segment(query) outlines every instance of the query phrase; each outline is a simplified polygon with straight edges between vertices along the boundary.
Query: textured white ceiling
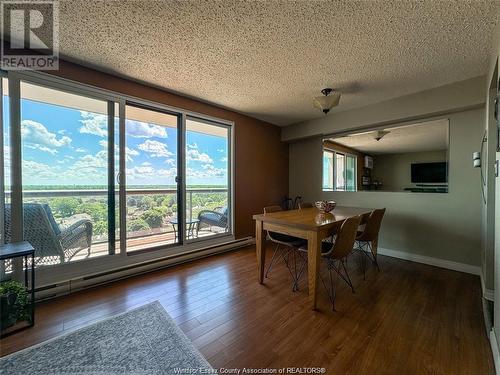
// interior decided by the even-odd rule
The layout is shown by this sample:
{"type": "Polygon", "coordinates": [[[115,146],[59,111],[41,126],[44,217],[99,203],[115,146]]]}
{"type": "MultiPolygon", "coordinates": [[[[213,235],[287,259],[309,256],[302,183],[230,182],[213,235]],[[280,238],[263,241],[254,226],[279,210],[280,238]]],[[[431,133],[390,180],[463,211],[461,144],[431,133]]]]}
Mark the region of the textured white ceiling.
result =
{"type": "Polygon", "coordinates": [[[331,138],[332,141],[372,155],[435,151],[447,150],[449,139],[449,123],[447,119],[438,120],[396,127],[387,128],[379,130],[389,131],[379,142],[374,139],[376,131],[348,134],[350,135],[338,138],[331,138]]]}
{"type": "Polygon", "coordinates": [[[141,81],[239,111],[281,126],[322,116],[321,112],[312,107],[312,97],[326,86],[340,89],[343,93],[340,103],[333,111],[341,111],[485,74],[497,6],[493,1],[213,1],[115,1],[65,0],[60,2],[60,49],[63,57],[101,70],[141,81]]]}

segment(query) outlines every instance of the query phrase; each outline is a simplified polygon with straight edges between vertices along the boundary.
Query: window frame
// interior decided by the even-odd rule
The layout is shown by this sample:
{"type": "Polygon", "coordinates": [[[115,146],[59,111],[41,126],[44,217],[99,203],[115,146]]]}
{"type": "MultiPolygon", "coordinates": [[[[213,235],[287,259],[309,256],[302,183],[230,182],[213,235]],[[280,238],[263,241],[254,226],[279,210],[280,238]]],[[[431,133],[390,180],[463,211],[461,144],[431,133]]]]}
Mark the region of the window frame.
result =
{"type": "MultiPolygon", "coordinates": [[[[234,140],[233,121],[219,118],[116,92],[104,89],[42,72],[28,71],[0,71],[0,77],[7,77],[9,82],[10,122],[11,128],[15,126],[20,127],[20,87],[21,81],[61,91],[108,101],[112,101],[120,106],[118,112],[113,114],[119,118],[120,137],[115,137],[113,146],[119,145],[120,151],[120,180],[117,184],[119,188],[119,194],[121,198],[125,188],[125,180],[121,181],[125,171],[125,105],[130,104],[146,107],[163,112],[178,114],[181,122],[179,141],[179,150],[185,150],[185,136],[186,120],[187,116],[228,128],[228,197],[229,219],[228,232],[219,234],[198,240],[181,242],[176,246],[164,246],[152,247],[147,251],[127,252],[124,238],[126,231],[120,231],[120,249],[115,254],[75,261],[37,269],[38,285],[47,285],[72,280],[79,277],[108,272],[118,268],[182,256],[188,256],[197,251],[211,251],[203,249],[209,249],[235,241],[234,232],[234,140]]],[[[15,215],[22,220],[22,184],[20,184],[21,197],[16,207],[12,201],[13,219],[15,215]]],[[[185,180],[185,170],[181,168],[177,174],[181,177],[178,189],[183,189],[183,200],[184,204],[185,186],[180,184],[185,180]]],[[[115,223],[123,228],[125,215],[121,213],[115,223]]],[[[15,174],[19,177],[22,173],[22,166],[15,174]]],[[[21,225],[17,233],[22,236],[23,230],[21,225]]],[[[125,202],[120,199],[120,209],[125,202]]],[[[14,172],[14,163],[12,163],[12,172],[14,172]]],[[[17,145],[12,147],[18,148],[21,143],[17,145]]],[[[185,159],[184,155],[178,159],[185,159]]],[[[0,147],[4,147],[3,142],[0,147]]]]}
{"type": "MultiPolygon", "coordinates": [[[[357,175],[358,161],[356,155],[346,152],[336,150],[331,148],[323,147],[323,159],[322,157],[323,169],[324,167],[324,153],[331,153],[333,162],[332,165],[332,172],[333,184],[332,188],[325,188],[325,175],[326,174],[322,173],[322,191],[348,192],[357,192],[357,184],[358,180],[357,175]],[[347,180],[344,176],[345,183],[343,188],[339,188],[337,185],[337,170],[338,172],[337,163],[337,155],[343,155],[344,157],[343,161],[344,167],[344,171],[347,171],[347,162],[348,158],[354,158],[354,175],[353,173],[354,181],[354,190],[347,190],[347,180]]],[[[324,169],[321,170],[324,172],[324,169]]]]}

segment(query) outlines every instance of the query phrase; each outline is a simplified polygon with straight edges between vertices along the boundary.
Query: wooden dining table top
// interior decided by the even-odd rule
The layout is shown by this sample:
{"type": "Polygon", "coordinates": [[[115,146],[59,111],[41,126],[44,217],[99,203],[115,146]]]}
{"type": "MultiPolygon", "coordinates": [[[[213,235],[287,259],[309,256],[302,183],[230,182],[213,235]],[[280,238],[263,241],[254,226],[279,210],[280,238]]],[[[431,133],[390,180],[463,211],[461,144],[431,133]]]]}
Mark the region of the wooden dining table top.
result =
{"type": "Polygon", "coordinates": [[[264,222],[269,223],[285,225],[306,230],[318,230],[327,228],[336,225],[341,222],[350,217],[360,215],[367,215],[374,209],[368,208],[341,206],[337,206],[334,210],[329,213],[321,213],[316,207],[310,208],[281,211],[264,214],[259,214],[253,215],[253,219],[264,222]]]}

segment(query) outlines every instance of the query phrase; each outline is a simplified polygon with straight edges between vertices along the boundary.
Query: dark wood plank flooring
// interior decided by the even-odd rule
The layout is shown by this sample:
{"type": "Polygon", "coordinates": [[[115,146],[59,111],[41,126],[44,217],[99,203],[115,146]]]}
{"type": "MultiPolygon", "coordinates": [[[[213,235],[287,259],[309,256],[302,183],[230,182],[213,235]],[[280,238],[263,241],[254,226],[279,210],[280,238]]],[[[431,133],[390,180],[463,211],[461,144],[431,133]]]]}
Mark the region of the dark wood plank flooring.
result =
{"type": "Polygon", "coordinates": [[[276,265],[265,285],[257,284],[255,253],[252,247],[131,278],[40,303],[37,307],[35,327],[0,341],[0,354],[5,355],[99,320],[158,299],[176,322],[215,368],[265,367],[269,368],[323,366],[330,374],[494,374],[494,367],[481,309],[479,277],[387,257],[380,257],[381,273],[370,267],[365,282],[354,261],[350,262],[351,275],[357,292],[353,295],[344,284],[339,284],[336,311],[332,312],[325,292],[321,288],[320,311],[309,311],[304,277],[300,292],[291,292],[290,277],[283,264],[276,265]]]}

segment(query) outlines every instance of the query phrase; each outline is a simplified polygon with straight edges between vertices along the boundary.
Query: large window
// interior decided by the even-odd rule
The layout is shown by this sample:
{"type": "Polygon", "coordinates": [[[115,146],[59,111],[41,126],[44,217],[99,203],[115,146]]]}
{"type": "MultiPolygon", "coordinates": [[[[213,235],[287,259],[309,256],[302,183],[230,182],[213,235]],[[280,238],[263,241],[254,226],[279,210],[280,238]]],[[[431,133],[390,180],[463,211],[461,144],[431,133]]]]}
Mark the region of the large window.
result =
{"type": "Polygon", "coordinates": [[[188,118],[186,126],[186,239],[202,238],[227,233],[230,228],[229,167],[229,131],[228,127],[194,118],[188,118]]]}
{"type": "Polygon", "coordinates": [[[323,153],[323,190],[334,190],[334,177],[333,179],[334,171],[334,152],[325,150],[323,153]]]}
{"type": "Polygon", "coordinates": [[[178,192],[176,179],[177,175],[178,155],[177,149],[179,116],[156,110],[143,108],[132,105],[127,105],[125,127],[126,146],[125,150],[126,176],[125,180],[126,188],[126,203],[127,247],[128,251],[139,250],[178,243],[178,192]]]}
{"type": "Polygon", "coordinates": [[[10,73],[2,82],[3,89],[1,143],[4,167],[1,177],[0,196],[5,224],[0,232],[2,242],[28,240],[35,246],[36,267],[64,267],[76,261],[89,262],[104,260],[112,267],[114,260],[127,264],[127,254],[138,254],[145,260],[194,249],[194,242],[210,239],[214,245],[220,237],[231,235],[231,124],[163,106],[54,79],[45,80],[41,76],[21,73],[10,73]]]}
{"type": "MultiPolygon", "coordinates": [[[[108,125],[108,102],[36,85],[22,81],[20,86],[21,106],[22,177],[24,238],[39,250],[36,257],[37,265],[48,265],[64,263],[73,260],[114,253],[114,243],[108,243],[115,237],[108,234],[115,227],[111,204],[108,193],[108,178],[110,159],[108,152],[109,143],[114,134],[114,129],[108,125]]],[[[11,205],[6,205],[6,220],[11,221],[11,205]]]]}
{"type": "Polygon", "coordinates": [[[356,191],[356,185],[357,157],[349,154],[332,150],[325,150],[323,152],[323,191],[356,191]]]}

